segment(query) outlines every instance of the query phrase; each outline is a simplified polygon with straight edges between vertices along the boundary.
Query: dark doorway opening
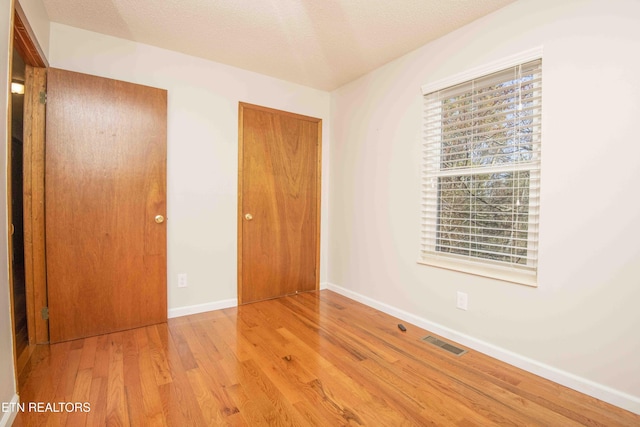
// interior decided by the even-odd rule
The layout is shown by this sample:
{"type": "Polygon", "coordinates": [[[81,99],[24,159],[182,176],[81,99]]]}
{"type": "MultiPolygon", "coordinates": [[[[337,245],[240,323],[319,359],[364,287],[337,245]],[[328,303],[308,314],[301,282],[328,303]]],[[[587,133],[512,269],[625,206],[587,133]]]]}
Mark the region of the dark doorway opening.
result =
{"type": "Polygon", "coordinates": [[[23,137],[25,66],[24,60],[15,48],[13,54],[11,78],[12,85],[11,96],[11,175],[10,179],[11,191],[12,227],[11,226],[12,250],[11,257],[13,272],[13,303],[16,355],[18,359],[28,347],[29,342],[27,318],[27,308],[25,281],[24,243],[23,194],[23,137]]]}

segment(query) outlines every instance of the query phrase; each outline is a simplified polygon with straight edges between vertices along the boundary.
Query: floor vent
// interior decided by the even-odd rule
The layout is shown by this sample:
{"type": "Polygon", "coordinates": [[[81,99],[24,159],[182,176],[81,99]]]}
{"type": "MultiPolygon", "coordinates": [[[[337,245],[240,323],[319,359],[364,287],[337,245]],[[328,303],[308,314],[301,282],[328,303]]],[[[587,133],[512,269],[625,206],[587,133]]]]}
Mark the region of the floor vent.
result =
{"type": "Polygon", "coordinates": [[[467,352],[467,350],[462,349],[436,338],[432,336],[428,336],[422,339],[424,341],[441,348],[457,356],[461,356],[467,352]]]}

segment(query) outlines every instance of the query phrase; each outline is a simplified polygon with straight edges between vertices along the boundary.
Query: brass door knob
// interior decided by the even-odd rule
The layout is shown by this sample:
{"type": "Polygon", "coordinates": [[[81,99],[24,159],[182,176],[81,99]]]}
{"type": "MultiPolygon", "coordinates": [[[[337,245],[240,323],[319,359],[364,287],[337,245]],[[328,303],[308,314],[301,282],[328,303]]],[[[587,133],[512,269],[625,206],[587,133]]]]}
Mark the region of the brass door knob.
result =
{"type": "Polygon", "coordinates": [[[155,218],[155,222],[159,224],[163,223],[165,219],[162,215],[156,215],[155,218]]]}
{"type": "Polygon", "coordinates": [[[249,221],[253,219],[253,217],[250,213],[246,213],[248,214],[245,214],[245,219],[249,221]]]}

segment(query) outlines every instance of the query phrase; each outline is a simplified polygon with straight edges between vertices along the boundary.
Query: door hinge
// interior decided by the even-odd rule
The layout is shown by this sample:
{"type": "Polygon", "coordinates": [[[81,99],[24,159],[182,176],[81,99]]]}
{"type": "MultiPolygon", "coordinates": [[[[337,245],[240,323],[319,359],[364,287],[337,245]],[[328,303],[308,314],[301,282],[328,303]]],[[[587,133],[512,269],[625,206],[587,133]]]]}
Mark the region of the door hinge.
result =
{"type": "Polygon", "coordinates": [[[39,99],[41,104],[46,104],[47,100],[47,93],[43,91],[42,90],[39,94],[39,99]]]}
{"type": "Polygon", "coordinates": [[[49,318],[49,311],[48,307],[43,307],[41,310],[41,316],[43,320],[48,320],[49,318]]]}

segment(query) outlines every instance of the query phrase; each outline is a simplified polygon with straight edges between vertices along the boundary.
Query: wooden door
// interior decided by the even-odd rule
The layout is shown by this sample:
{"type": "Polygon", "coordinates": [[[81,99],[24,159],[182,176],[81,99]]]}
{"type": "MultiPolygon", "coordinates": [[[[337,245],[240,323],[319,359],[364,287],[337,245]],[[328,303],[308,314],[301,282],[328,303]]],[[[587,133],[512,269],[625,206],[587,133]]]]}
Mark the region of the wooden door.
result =
{"type": "Polygon", "coordinates": [[[118,81],[50,68],[48,75],[46,150],[46,229],[47,271],[51,343],[132,328],[167,321],[166,257],[166,230],[163,218],[166,214],[166,91],[118,81]]]}
{"type": "Polygon", "coordinates": [[[319,281],[320,175],[321,119],[241,103],[239,109],[239,171],[238,266],[238,297],[241,304],[317,289],[319,281]]]}

